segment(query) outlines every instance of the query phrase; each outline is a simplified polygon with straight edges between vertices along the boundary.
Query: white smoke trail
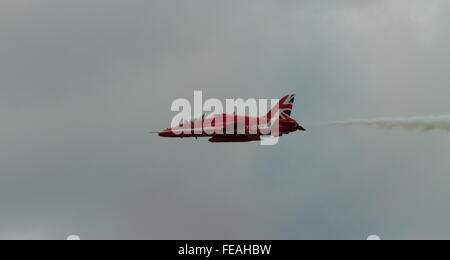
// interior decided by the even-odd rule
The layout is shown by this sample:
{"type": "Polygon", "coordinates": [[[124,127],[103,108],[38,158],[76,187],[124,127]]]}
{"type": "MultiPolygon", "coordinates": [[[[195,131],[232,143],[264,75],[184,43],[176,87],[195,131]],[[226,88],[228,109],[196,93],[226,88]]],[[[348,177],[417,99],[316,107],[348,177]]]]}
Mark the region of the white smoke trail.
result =
{"type": "Polygon", "coordinates": [[[439,116],[416,117],[400,118],[388,118],[366,119],[358,120],[338,121],[329,123],[328,125],[345,126],[374,126],[385,129],[401,128],[406,129],[411,131],[415,130],[428,131],[437,130],[446,131],[450,132],[450,115],[441,115],[439,116]]]}

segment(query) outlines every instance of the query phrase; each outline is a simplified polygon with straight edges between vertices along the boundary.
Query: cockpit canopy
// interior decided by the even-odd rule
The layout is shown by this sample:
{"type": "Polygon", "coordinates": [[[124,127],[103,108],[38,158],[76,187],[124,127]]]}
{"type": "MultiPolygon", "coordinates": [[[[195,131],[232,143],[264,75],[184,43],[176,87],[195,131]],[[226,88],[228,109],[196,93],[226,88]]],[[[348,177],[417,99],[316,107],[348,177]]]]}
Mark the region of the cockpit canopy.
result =
{"type": "Polygon", "coordinates": [[[179,124],[180,127],[182,127],[186,125],[191,125],[196,122],[205,120],[205,119],[209,118],[213,118],[214,116],[214,114],[210,113],[211,114],[205,113],[200,117],[194,118],[190,120],[184,120],[186,121],[181,120],[179,124]]]}

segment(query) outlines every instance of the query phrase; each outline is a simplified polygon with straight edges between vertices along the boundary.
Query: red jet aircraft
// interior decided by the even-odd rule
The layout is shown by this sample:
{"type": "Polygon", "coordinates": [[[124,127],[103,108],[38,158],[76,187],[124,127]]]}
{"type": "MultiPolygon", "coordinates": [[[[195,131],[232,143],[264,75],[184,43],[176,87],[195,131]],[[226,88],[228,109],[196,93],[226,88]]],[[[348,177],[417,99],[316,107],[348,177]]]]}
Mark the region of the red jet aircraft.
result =
{"type": "Polygon", "coordinates": [[[161,137],[184,138],[195,137],[193,138],[204,137],[210,137],[209,142],[240,142],[261,141],[261,136],[272,136],[277,137],[297,131],[306,131],[303,127],[290,117],[296,95],[292,94],[282,98],[277,105],[268,112],[268,114],[262,117],[254,117],[224,114],[216,115],[211,118],[204,118],[183,123],[176,127],[165,129],[157,134],[161,137]],[[272,115],[275,115],[279,111],[279,118],[275,119],[275,123],[267,123],[272,121],[272,115]],[[278,123],[278,129],[274,130],[266,128],[271,128],[278,123]],[[262,125],[265,125],[266,131],[264,131],[262,125]],[[218,135],[216,130],[220,130],[218,135]],[[256,131],[250,131],[251,128],[256,131]],[[253,134],[249,132],[254,132],[253,134]]]}

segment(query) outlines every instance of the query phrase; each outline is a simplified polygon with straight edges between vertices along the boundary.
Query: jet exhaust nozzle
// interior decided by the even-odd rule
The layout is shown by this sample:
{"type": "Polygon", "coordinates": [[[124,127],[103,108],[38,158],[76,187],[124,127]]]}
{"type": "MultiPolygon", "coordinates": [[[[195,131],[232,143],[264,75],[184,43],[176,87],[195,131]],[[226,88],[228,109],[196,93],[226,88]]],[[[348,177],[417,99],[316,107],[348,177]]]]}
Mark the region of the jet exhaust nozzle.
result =
{"type": "Polygon", "coordinates": [[[297,130],[301,131],[305,131],[307,130],[303,127],[301,125],[297,124],[297,130]]]}

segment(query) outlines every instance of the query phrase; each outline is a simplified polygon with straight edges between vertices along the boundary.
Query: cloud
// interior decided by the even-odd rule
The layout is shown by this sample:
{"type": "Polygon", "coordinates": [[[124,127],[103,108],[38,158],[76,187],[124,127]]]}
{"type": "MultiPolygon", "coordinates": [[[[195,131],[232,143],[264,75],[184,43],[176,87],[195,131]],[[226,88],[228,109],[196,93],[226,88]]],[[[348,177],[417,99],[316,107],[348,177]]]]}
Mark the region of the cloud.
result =
{"type": "Polygon", "coordinates": [[[0,232],[3,237],[23,237],[64,238],[73,233],[84,238],[235,239],[329,238],[363,238],[375,233],[384,238],[413,238],[423,234],[433,237],[447,237],[450,212],[441,206],[448,200],[449,144],[441,132],[406,137],[396,132],[384,134],[369,130],[362,133],[353,129],[314,129],[314,123],[339,118],[366,118],[370,115],[391,115],[444,114],[448,112],[449,58],[448,11],[450,7],[447,1],[221,1],[139,1],[104,0],[60,1],[52,0],[28,1],[5,0],[0,3],[0,159],[0,232]],[[176,97],[191,98],[195,89],[203,90],[206,98],[278,98],[295,91],[297,98],[293,114],[309,131],[305,134],[284,136],[277,147],[263,148],[256,144],[211,145],[205,140],[167,140],[147,135],[148,131],[167,127],[173,115],[169,106],[176,97]]]}

